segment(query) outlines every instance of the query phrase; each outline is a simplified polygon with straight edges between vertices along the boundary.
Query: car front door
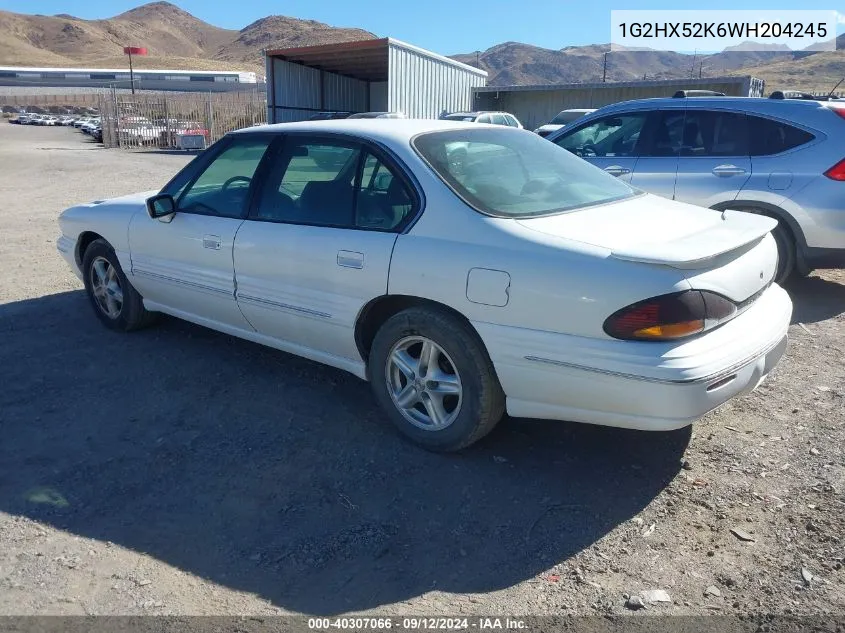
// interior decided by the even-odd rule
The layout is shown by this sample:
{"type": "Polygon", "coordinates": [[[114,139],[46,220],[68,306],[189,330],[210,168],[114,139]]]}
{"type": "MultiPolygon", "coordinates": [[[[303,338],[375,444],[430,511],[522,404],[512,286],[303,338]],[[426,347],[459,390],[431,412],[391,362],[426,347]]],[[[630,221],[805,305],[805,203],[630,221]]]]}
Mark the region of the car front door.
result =
{"type": "Polygon", "coordinates": [[[697,109],[686,110],[674,195],[676,200],[707,207],[734,200],[750,177],[752,170],[749,148],[748,124],[744,113],[738,112],[697,109]]]}
{"type": "Polygon", "coordinates": [[[555,143],[567,150],[627,182],[631,182],[638,160],[640,139],[647,117],[646,112],[631,112],[606,116],[569,129],[553,139],[555,143]]]}
{"type": "Polygon", "coordinates": [[[635,186],[650,193],[670,199],[674,198],[679,155],[683,139],[684,109],[680,108],[651,111],[642,131],[642,137],[638,146],[639,156],[631,182],[635,186]]]}
{"type": "Polygon", "coordinates": [[[245,217],[252,188],[252,179],[272,139],[268,135],[242,134],[226,139],[211,158],[185,181],[178,176],[164,190],[176,199],[177,213],[154,220],[144,213],[137,213],[129,225],[132,283],[151,305],[151,309],[159,309],[199,323],[211,322],[241,329],[251,329],[236,304],[232,253],[235,236],[245,217]]]}
{"type": "Polygon", "coordinates": [[[362,368],[354,334],[356,319],[367,302],[387,292],[389,264],[397,235],[419,209],[420,199],[402,171],[378,149],[341,137],[289,134],[273,150],[261,191],[256,195],[247,220],[235,238],[234,258],[237,286],[237,301],[244,315],[259,333],[277,340],[280,347],[301,355],[355,371],[362,368]]]}

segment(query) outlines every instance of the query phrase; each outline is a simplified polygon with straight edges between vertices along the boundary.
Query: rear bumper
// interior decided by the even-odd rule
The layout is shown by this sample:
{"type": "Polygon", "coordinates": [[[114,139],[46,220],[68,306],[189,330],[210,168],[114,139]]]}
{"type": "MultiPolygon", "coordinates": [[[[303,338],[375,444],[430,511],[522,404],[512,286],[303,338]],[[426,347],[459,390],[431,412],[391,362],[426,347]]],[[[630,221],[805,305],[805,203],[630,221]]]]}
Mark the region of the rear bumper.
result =
{"type": "Polygon", "coordinates": [[[787,333],[792,307],[788,295],[778,286],[773,285],[748,311],[716,330],[684,343],[662,344],[591,339],[484,324],[475,324],[488,349],[507,397],[507,410],[512,416],[566,420],[645,430],[669,430],[685,426],[732,398],[754,389],[778,363],[787,346],[787,333]]]}

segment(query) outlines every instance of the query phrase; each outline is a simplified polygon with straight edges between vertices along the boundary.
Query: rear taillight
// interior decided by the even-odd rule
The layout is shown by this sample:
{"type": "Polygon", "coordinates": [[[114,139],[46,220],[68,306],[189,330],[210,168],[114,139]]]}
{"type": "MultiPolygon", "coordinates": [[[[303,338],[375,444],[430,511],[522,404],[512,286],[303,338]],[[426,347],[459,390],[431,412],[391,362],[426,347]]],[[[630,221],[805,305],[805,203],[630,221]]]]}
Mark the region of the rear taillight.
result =
{"type": "Polygon", "coordinates": [[[838,181],[845,181],[845,158],[823,173],[824,175],[831,179],[838,181]]]}
{"type": "Polygon", "coordinates": [[[617,311],[604,322],[603,329],[611,337],[626,340],[672,340],[687,337],[710,329],[734,316],[738,310],[737,305],[725,297],[709,291],[691,290],[664,295],[638,302],[617,311]]]}

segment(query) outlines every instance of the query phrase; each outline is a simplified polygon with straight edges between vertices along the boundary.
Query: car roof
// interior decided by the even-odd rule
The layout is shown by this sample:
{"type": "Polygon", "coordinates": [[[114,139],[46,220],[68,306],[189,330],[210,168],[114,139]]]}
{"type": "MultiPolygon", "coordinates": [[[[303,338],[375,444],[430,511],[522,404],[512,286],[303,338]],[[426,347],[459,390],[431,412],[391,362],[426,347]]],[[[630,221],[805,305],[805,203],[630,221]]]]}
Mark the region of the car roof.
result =
{"type": "MultiPolygon", "coordinates": [[[[414,136],[422,133],[443,130],[478,129],[480,124],[456,121],[427,119],[387,119],[361,118],[355,119],[321,120],[274,124],[250,127],[235,131],[229,134],[239,134],[305,132],[355,135],[374,140],[405,144],[414,136]]],[[[505,129],[500,126],[489,125],[493,129],[505,129]]]]}
{"type": "Polygon", "coordinates": [[[445,116],[478,116],[486,114],[510,114],[509,112],[501,111],[468,111],[466,112],[454,112],[446,114],[445,116]]]}
{"type": "Polygon", "coordinates": [[[759,97],[746,97],[715,96],[711,97],[678,98],[670,97],[653,98],[624,101],[604,106],[590,114],[610,112],[621,109],[685,108],[689,109],[702,108],[721,108],[765,112],[775,112],[794,107],[815,109],[824,107],[827,102],[806,100],[784,99],[774,99],[759,97]]]}

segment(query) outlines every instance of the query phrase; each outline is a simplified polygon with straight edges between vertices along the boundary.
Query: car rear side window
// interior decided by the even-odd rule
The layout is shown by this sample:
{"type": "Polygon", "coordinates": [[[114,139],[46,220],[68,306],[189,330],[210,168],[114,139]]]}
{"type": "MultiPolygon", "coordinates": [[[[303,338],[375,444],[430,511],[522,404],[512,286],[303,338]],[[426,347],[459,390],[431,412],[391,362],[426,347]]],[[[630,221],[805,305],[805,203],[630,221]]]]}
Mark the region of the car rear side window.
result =
{"type": "Polygon", "coordinates": [[[287,142],[277,158],[271,164],[253,218],[258,219],[297,224],[391,231],[404,222],[413,211],[415,201],[404,182],[379,158],[355,142],[331,139],[292,139],[287,142]]]}
{"type": "Polygon", "coordinates": [[[816,138],[812,134],[783,122],[752,115],[748,115],[750,142],[750,156],[762,156],[778,154],[810,142],[816,138]]]}
{"type": "Polygon", "coordinates": [[[740,156],[748,156],[746,115],[742,113],[722,111],[714,111],[691,109],[686,111],[686,116],[684,120],[680,153],[681,157],[740,156]]]}

